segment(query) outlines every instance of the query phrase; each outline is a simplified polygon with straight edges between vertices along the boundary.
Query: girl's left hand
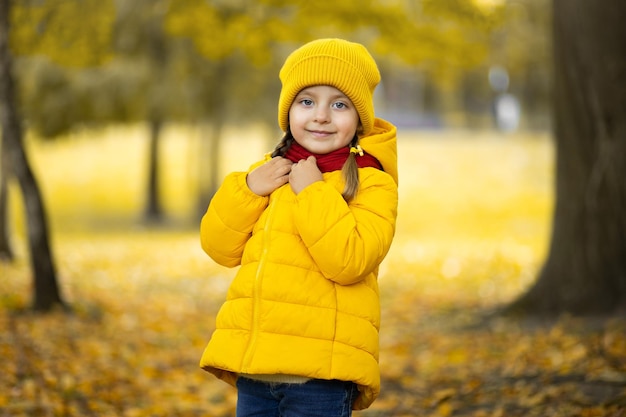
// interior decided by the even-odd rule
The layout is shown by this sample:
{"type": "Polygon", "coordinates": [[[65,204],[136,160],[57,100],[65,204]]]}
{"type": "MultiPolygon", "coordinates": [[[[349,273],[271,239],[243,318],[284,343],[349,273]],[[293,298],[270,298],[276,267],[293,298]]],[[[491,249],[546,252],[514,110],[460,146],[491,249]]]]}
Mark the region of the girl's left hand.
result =
{"type": "Polygon", "coordinates": [[[316,160],[314,156],[310,156],[305,160],[301,160],[292,166],[289,176],[289,182],[291,187],[295,194],[299,194],[304,188],[313,183],[319,181],[323,181],[323,176],[316,163],[316,160]]]}

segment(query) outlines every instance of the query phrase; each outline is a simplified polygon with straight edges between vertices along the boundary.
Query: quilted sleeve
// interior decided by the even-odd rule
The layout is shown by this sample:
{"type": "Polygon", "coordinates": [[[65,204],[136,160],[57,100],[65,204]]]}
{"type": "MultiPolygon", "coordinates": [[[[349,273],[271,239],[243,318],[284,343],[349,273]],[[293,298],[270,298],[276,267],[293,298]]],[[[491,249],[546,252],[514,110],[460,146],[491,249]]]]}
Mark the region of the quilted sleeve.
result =
{"type": "Polygon", "coordinates": [[[320,181],[309,186],[297,195],[294,216],[297,229],[310,254],[321,271],[326,278],[343,285],[348,285],[358,282],[378,267],[388,252],[395,232],[398,199],[397,186],[390,175],[371,169],[366,169],[369,175],[362,175],[361,186],[356,198],[348,205],[334,186],[328,183],[320,181]]]}
{"type": "Polygon", "coordinates": [[[255,194],[249,189],[246,183],[246,172],[236,172],[228,175],[212,199],[206,212],[201,221],[200,232],[201,245],[203,249],[214,261],[223,266],[232,267],[239,265],[245,245],[250,237],[254,226],[263,211],[267,207],[269,199],[255,194]]]}

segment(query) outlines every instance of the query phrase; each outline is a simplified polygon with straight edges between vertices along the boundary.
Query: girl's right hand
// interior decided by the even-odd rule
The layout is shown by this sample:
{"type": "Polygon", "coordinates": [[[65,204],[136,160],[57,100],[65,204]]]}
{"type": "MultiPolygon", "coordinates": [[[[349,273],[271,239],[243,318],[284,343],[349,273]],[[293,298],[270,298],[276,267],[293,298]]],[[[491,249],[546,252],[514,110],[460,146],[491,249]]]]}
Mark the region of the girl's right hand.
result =
{"type": "Polygon", "coordinates": [[[256,168],[249,173],[246,178],[247,185],[252,192],[260,196],[267,196],[276,189],[285,184],[289,181],[289,176],[293,163],[288,159],[281,157],[275,157],[266,163],[256,168]]]}

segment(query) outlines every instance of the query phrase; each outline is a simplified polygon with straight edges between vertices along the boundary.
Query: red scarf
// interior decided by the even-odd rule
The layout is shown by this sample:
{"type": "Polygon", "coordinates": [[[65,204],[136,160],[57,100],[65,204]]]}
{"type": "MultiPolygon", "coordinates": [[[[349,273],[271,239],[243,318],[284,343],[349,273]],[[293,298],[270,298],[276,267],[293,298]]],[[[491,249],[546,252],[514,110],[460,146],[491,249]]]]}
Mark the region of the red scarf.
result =
{"type": "MultiPolygon", "coordinates": [[[[341,170],[350,153],[350,148],[346,146],[326,154],[316,154],[307,150],[295,141],[293,142],[285,154],[284,157],[295,163],[312,155],[316,158],[318,168],[322,173],[341,170]]],[[[372,167],[382,170],[382,166],[378,160],[370,154],[363,152],[363,155],[356,153],[356,161],[359,168],[372,167]]]]}

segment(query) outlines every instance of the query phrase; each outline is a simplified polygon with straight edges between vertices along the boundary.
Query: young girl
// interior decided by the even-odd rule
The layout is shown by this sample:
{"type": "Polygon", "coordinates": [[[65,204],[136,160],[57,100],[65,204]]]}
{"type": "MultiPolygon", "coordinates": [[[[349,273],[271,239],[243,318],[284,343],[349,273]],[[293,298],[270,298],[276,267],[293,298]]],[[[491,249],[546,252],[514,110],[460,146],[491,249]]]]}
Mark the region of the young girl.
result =
{"type": "Polygon", "coordinates": [[[238,388],[237,416],[330,417],[350,416],[353,409],[366,409],[379,394],[378,333],[380,323],[379,292],[377,282],[378,268],[389,250],[395,230],[397,207],[397,167],[396,130],[393,125],[374,116],[373,92],[381,78],[375,62],[363,45],[339,39],[320,39],[301,46],[287,58],[280,72],[282,86],[278,106],[278,122],[285,134],[273,153],[244,172],[231,173],[214,196],[201,223],[201,241],[204,251],[219,264],[230,267],[240,266],[217,317],[216,328],[203,354],[200,366],[238,388]]]}

